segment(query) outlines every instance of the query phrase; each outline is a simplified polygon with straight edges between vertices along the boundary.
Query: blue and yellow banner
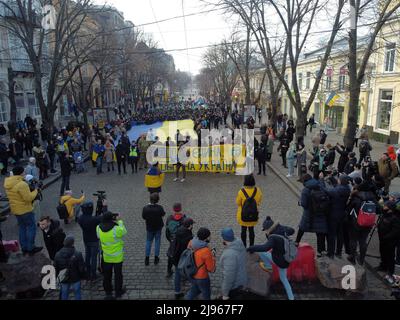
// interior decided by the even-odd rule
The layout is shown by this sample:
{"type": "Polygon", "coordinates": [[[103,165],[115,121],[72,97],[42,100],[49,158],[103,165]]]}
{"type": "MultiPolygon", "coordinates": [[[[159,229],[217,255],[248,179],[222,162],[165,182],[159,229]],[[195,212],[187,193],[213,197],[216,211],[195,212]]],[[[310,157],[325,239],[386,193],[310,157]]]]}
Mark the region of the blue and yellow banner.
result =
{"type": "Polygon", "coordinates": [[[329,107],[333,107],[334,106],[336,102],[340,97],[336,92],[332,92],[329,96],[325,104],[329,107]]]}

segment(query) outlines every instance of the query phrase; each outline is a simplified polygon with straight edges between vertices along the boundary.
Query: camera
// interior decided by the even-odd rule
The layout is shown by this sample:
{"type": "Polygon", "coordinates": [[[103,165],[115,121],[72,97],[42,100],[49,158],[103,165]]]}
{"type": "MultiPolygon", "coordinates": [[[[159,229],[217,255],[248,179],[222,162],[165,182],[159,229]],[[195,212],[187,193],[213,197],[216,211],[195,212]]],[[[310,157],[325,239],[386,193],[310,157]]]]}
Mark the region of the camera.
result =
{"type": "Polygon", "coordinates": [[[95,193],[92,195],[98,197],[98,200],[105,200],[106,198],[106,192],[104,191],[97,191],[97,193],[95,193]]]}

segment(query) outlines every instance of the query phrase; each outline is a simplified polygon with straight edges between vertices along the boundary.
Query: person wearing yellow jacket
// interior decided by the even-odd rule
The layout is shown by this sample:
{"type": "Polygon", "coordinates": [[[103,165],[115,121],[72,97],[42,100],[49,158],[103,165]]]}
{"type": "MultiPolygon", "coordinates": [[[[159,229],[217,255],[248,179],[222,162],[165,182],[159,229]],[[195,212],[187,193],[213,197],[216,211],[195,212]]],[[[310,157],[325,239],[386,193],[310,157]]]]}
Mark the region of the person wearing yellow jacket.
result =
{"type": "Polygon", "coordinates": [[[238,206],[237,215],[237,221],[241,228],[241,238],[246,248],[247,244],[247,229],[249,229],[249,234],[250,246],[254,245],[255,236],[254,229],[258,222],[258,209],[261,203],[262,199],[262,193],[261,189],[256,187],[255,179],[253,175],[246,175],[244,181],[244,186],[238,193],[236,200],[238,206]],[[254,198],[257,208],[257,212],[251,212],[252,216],[257,217],[251,220],[253,221],[243,221],[244,217],[242,211],[245,204],[247,198],[254,198]]]}
{"type": "Polygon", "coordinates": [[[147,187],[150,194],[153,193],[159,193],[161,192],[161,188],[164,182],[164,179],[165,175],[160,169],[158,166],[158,163],[155,164],[151,166],[151,167],[145,176],[145,187],[147,187]]]}
{"type": "Polygon", "coordinates": [[[123,222],[118,214],[114,214],[110,212],[106,212],[103,216],[102,223],[96,227],[97,236],[100,241],[101,245],[103,260],[103,285],[106,295],[106,299],[112,299],[112,275],[113,269],[115,274],[115,290],[116,298],[122,297],[126,290],[123,286],[122,266],[124,259],[124,244],[123,237],[128,233],[123,222]]]}
{"type": "Polygon", "coordinates": [[[79,205],[83,203],[85,200],[85,196],[83,192],[80,198],[73,198],[73,194],[72,190],[67,190],[66,192],[65,190],[65,195],[60,198],[60,204],[65,204],[66,207],[68,212],[68,218],[64,220],[65,224],[68,224],[74,217],[75,215],[75,220],[77,220],[79,213],[80,208],[79,205]]]}
{"type": "Polygon", "coordinates": [[[19,240],[23,254],[26,255],[33,255],[42,250],[42,247],[35,247],[36,226],[35,216],[33,212],[33,207],[32,203],[38,194],[37,190],[30,191],[29,186],[24,179],[24,168],[18,166],[13,168],[12,173],[13,175],[5,179],[4,186],[9,201],[11,213],[15,215],[17,219],[19,228],[19,240]]]}

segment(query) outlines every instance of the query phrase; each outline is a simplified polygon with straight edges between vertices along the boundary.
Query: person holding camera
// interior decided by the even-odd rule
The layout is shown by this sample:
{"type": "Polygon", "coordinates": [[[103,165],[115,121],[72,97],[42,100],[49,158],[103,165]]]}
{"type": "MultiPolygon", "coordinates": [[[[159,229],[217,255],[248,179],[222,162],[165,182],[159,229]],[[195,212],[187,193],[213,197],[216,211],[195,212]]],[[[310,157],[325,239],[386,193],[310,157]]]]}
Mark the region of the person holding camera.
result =
{"type": "Polygon", "coordinates": [[[372,151],[372,147],[370,143],[369,142],[367,134],[364,134],[360,136],[361,140],[359,142],[359,151],[360,157],[358,163],[361,164],[365,159],[365,158],[370,156],[370,152],[372,151]]]}
{"type": "Polygon", "coordinates": [[[28,254],[33,255],[42,250],[42,247],[35,247],[36,227],[35,216],[33,212],[33,207],[32,203],[38,195],[38,191],[36,190],[31,191],[28,184],[24,180],[24,168],[16,166],[12,169],[13,176],[8,177],[5,179],[4,186],[9,201],[11,213],[15,215],[17,219],[19,228],[19,241],[24,255],[28,254]]]}
{"type": "Polygon", "coordinates": [[[67,224],[72,221],[75,215],[75,220],[77,221],[79,214],[80,209],[79,205],[83,203],[85,199],[85,194],[84,196],[83,190],[80,198],[73,198],[73,194],[72,190],[67,190],[66,192],[65,190],[65,195],[61,197],[60,202],[60,204],[64,204],[66,206],[68,214],[68,218],[65,219],[65,224],[67,224]]]}
{"type": "Polygon", "coordinates": [[[193,255],[197,270],[192,279],[190,279],[191,287],[185,298],[188,300],[194,300],[201,293],[204,300],[211,300],[211,286],[210,282],[209,273],[214,273],[216,269],[215,249],[210,250],[209,245],[211,237],[211,233],[209,229],[205,228],[200,228],[197,233],[197,236],[193,240],[189,242],[188,247],[194,251],[193,255]]]}
{"type": "Polygon", "coordinates": [[[388,154],[389,153],[384,153],[380,160],[378,162],[378,167],[379,175],[383,177],[385,185],[384,188],[384,193],[387,194],[389,193],[389,187],[390,189],[391,182],[394,178],[398,176],[399,173],[398,168],[396,162],[391,159],[388,154]]]}
{"type": "Polygon", "coordinates": [[[50,258],[53,262],[57,252],[63,248],[64,244],[64,240],[66,236],[63,230],[60,226],[60,221],[51,219],[49,216],[42,216],[39,221],[38,226],[42,230],[44,242],[50,258]]]}
{"type": "Polygon", "coordinates": [[[123,282],[122,267],[124,259],[124,243],[123,238],[127,233],[124,223],[119,214],[114,214],[110,212],[106,212],[103,216],[102,222],[96,228],[97,237],[100,241],[103,258],[103,285],[106,295],[106,299],[112,299],[112,293],[113,289],[112,284],[112,276],[113,270],[115,275],[115,297],[119,298],[127,291],[123,286],[123,282]]]}

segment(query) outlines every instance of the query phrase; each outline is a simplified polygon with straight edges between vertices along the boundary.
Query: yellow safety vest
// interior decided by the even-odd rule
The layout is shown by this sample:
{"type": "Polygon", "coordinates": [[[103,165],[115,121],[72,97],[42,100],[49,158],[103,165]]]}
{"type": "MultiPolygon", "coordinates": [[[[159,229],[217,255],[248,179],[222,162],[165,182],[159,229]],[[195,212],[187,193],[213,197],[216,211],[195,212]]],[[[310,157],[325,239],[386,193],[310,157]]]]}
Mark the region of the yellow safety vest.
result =
{"type": "Polygon", "coordinates": [[[138,156],[137,149],[135,148],[131,148],[129,156],[132,157],[137,157],[138,156]]]}
{"type": "Polygon", "coordinates": [[[100,226],[96,226],[97,237],[100,239],[101,247],[103,254],[103,258],[104,262],[109,263],[119,263],[123,262],[124,258],[124,242],[122,238],[127,232],[127,231],[122,220],[118,220],[118,225],[114,226],[114,228],[107,232],[101,230],[100,226]]]}

